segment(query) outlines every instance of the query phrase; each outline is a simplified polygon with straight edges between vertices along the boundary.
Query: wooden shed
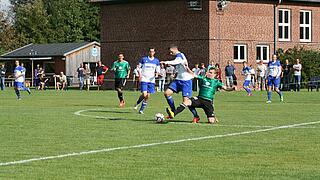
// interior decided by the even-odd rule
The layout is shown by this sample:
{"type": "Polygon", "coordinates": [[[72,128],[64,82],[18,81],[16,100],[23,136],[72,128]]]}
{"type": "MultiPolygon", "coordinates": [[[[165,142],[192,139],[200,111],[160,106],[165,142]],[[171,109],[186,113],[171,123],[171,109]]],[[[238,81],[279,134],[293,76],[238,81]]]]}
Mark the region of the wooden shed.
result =
{"type": "Polygon", "coordinates": [[[77,69],[81,63],[89,63],[92,72],[96,71],[95,70],[96,62],[100,60],[100,44],[96,42],[82,42],[78,43],[64,43],[42,44],[30,44],[5,54],[0,57],[0,61],[5,63],[7,67],[8,71],[13,70],[13,64],[15,60],[19,60],[24,63],[27,70],[26,78],[29,78],[32,82],[34,78],[34,74],[33,72],[37,64],[44,69],[47,76],[51,76],[63,72],[69,77],[74,77],[73,83],[78,83],[77,74],[77,69]]]}

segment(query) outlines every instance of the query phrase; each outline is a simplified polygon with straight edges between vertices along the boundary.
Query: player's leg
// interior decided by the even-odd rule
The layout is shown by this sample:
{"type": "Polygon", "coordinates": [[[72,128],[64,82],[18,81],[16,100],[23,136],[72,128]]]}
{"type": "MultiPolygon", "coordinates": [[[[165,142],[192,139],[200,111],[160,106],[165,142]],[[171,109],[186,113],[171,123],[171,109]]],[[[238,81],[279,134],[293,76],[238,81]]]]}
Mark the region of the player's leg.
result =
{"type": "Polygon", "coordinates": [[[246,91],[248,96],[251,96],[252,95],[251,90],[249,86],[250,84],[250,80],[245,80],[243,84],[243,87],[246,91]]]}
{"type": "Polygon", "coordinates": [[[123,100],[122,85],[122,79],[118,78],[115,78],[115,89],[117,92],[118,98],[120,103],[119,106],[121,107],[125,106],[123,104],[124,100],[123,100]]]}
{"type": "Polygon", "coordinates": [[[280,98],[280,101],[283,102],[284,101],[283,94],[280,90],[279,86],[280,88],[280,82],[281,82],[280,78],[277,78],[277,80],[276,78],[274,82],[275,90],[278,94],[280,98]]]}
{"type": "Polygon", "coordinates": [[[213,102],[211,101],[206,100],[202,99],[201,100],[202,108],[204,111],[207,117],[208,121],[208,123],[209,123],[213,124],[218,122],[218,121],[215,115],[214,110],[213,102]]]}
{"type": "Polygon", "coordinates": [[[267,103],[271,103],[272,93],[272,88],[274,83],[273,82],[273,78],[272,77],[268,77],[267,86],[268,84],[267,97],[267,103]]]}
{"type": "Polygon", "coordinates": [[[140,82],[140,84],[141,94],[136,102],[135,106],[134,104],[134,109],[138,109],[138,105],[145,99],[145,96],[147,96],[147,83],[145,82],[140,82]]]}
{"type": "Polygon", "coordinates": [[[20,90],[21,84],[18,82],[14,82],[14,89],[17,96],[17,99],[20,100],[21,99],[20,90]]]}
{"type": "Polygon", "coordinates": [[[176,81],[171,82],[168,88],[165,90],[164,95],[171,110],[172,111],[174,112],[175,110],[175,106],[174,101],[172,95],[174,92],[178,92],[178,80],[174,80],[176,81]]]}

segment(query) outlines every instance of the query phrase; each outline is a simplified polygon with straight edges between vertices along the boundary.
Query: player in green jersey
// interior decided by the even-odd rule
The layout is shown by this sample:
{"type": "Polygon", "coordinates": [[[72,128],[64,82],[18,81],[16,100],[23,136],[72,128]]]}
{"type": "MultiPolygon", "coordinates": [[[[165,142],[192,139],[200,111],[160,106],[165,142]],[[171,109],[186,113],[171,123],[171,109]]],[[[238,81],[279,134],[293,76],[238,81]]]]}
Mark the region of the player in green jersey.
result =
{"type": "MultiPolygon", "coordinates": [[[[210,123],[216,123],[217,121],[216,116],[215,118],[213,103],[215,96],[216,91],[219,87],[227,91],[231,91],[235,89],[235,87],[229,88],[228,88],[222,83],[217,79],[217,75],[218,75],[214,67],[212,67],[206,72],[206,76],[197,76],[197,77],[199,81],[199,86],[200,88],[199,93],[197,97],[193,97],[185,103],[182,103],[174,112],[169,108],[166,109],[168,116],[172,118],[183,111],[187,106],[191,109],[200,108],[202,108],[207,116],[209,124],[210,123]]],[[[199,117],[195,117],[193,121],[194,123],[198,123],[200,119],[199,117]]]]}
{"type": "Polygon", "coordinates": [[[120,102],[119,107],[123,108],[125,106],[125,102],[123,96],[123,87],[124,87],[126,82],[126,78],[129,78],[130,70],[130,66],[128,62],[124,60],[124,56],[121,52],[118,56],[118,60],[114,62],[112,68],[111,68],[115,73],[114,72],[115,78],[115,90],[117,91],[119,100],[120,102]]]}

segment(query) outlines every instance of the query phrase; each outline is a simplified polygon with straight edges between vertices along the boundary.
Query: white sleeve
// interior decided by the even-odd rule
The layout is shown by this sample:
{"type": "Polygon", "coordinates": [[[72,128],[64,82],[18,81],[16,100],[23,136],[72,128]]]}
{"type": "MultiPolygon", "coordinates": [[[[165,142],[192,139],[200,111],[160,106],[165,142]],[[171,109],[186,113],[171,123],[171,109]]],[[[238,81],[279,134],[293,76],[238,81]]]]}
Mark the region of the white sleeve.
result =
{"type": "Polygon", "coordinates": [[[282,67],[280,66],[278,66],[278,72],[276,77],[280,77],[282,72],[282,67]]]}
{"type": "Polygon", "coordinates": [[[183,61],[183,59],[179,57],[176,58],[176,59],[169,61],[165,61],[165,64],[170,65],[177,65],[182,63],[183,61]]]}

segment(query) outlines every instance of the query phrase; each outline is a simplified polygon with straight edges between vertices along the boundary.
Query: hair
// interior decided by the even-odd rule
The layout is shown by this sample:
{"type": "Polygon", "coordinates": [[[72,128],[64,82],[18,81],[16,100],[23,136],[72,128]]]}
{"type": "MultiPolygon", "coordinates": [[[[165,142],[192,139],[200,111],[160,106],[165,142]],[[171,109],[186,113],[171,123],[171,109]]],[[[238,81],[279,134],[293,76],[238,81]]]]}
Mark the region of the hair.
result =
{"type": "Polygon", "coordinates": [[[210,66],[209,71],[212,70],[217,70],[213,67],[211,67],[210,66]]]}
{"type": "Polygon", "coordinates": [[[172,48],[178,49],[178,46],[174,44],[172,44],[168,47],[171,49],[172,48]]]}

